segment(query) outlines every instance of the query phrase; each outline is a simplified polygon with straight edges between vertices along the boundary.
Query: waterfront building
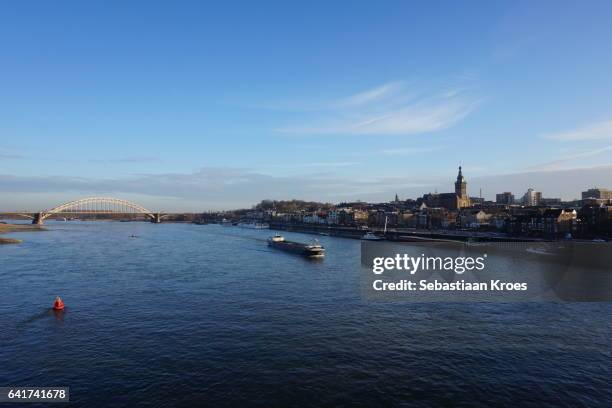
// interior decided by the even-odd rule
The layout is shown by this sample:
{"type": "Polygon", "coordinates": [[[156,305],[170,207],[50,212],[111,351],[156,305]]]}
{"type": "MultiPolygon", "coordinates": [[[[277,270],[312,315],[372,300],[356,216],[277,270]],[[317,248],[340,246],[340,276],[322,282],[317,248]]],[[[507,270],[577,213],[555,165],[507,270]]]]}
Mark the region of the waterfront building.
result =
{"type": "Polygon", "coordinates": [[[327,223],[330,225],[339,225],[340,217],[341,217],[340,212],[343,210],[333,209],[328,212],[327,217],[327,223]]]}
{"type": "Polygon", "coordinates": [[[411,211],[402,211],[398,216],[398,225],[405,227],[416,227],[416,219],[415,215],[416,214],[411,211]]]}
{"type": "Polygon", "coordinates": [[[583,200],[588,199],[611,200],[612,200],[612,190],[601,188],[591,188],[586,191],[582,192],[582,198],[583,200]]]}
{"type": "Polygon", "coordinates": [[[510,205],[514,204],[515,200],[515,199],[514,195],[510,192],[502,192],[504,193],[496,194],[496,203],[499,204],[510,205]]]}
{"type": "Polygon", "coordinates": [[[459,221],[462,228],[469,228],[476,229],[480,227],[488,224],[491,215],[480,209],[463,209],[459,214],[459,221]]]}
{"type": "Polygon", "coordinates": [[[575,228],[577,217],[577,212],[572,209],[560,209],[546,209],[542,215],[542,225],[543,233],[548,236],[562,237],[569,233],[573,233],[575,228]]]}
{"type": "MultiPolygon", "coordinates": [[[[567,201],[562,201],[561,204],[564,208],[569,208],[580,209],[583,205],[588,204],[589,204],[589,200],[583,200],[573,199],[575,200],[567,201]]],[[[598,200],[594,200],[593,204],[600,204],[596,202],[598,200]]]]}
{"type": "Polygon", "coordinates": [[[358,225],[362,225],[367,223],[368,217],[369,215],[367,211],[363,210],[354,210],[352,213],[352,218],[354,223],[358,225]]]}
{"type": "Polygon", "coordinates": [[[582,192],[582,203],[586,205],[587,204],[593,204],[612,203],[612,190],[607,189],[603,188],[591,188],[586,191],[582,192]]]}
{"type": "Polygon", "coordinates": [[[326,214],[314,212],[315,213],[309,214],[304,216],[302,222],[312,224],[327,224],[327,219],[326,214]]]}
{"type": "Polygon", "coordinates": [[[551,206],[558,206],[562,205],[562,201],[561,198],[542,198],[540,201],[540,205],[551,206]]]}
{"type": "Polygon", "coordinates": [[[541,236],[543,231],[542,218],[543,209],[538,208],[523,208],[512,211],[508,220],[508,231],[514,235],[525,236],[541,236]]]}
{"type": "Polygon", "coordinates": [[[612,205],[598,204],[589,204],[582,207],[579,211],[579,218],[582,222],[587,234],[594,235],[612,236],[612,205]]]}
{"type": "Polygon", "coordinates": [[[508,228],[509,221],[511,216],[507,213],[503,212],[499,212],[497,213],[492,215],[490,219],[489,220],[489,225],[494,228],[500,231],[506,231],[508,228]]]}
{"type": "Polygon", "coordinates": [[[362,225],[367,223],[369,214],[366,210],[358,208],[354,208],[347,205],[349,204],[343,204],[344,206],[335,208],[331,210],[327,213],[327,223],[331,225],[342,225],[347,226],[362,225]]]}
{"type": "Polygon", "coordinates": [[[371,213],[370,214],[368,222],[368,225],[382,227],[384,227],[386,222],[388,227],[397,226],[399,222],[399,211],[391,211],[379,210],[371,213]]]}
{"type": "Polygon", "coordinates": [[[522,201],[523,205],[528,206],[536,206],[540,205],[541,200],[542,196],[541,192],[534,191],[534,189],[530,188],[529,188],[522,198],[522,201]]]}
{"type": "Polygon", "coordinates": [[[577,212],[573,209],[549,208],[542,207],[536,208],[533,207],[529,208],[523,208],[512,212],[508,225],[509,232],[519,236],[554,237],[559,238],[564,236],[569,233],[573,235],[577,231],[578,221],[577,212]]]}

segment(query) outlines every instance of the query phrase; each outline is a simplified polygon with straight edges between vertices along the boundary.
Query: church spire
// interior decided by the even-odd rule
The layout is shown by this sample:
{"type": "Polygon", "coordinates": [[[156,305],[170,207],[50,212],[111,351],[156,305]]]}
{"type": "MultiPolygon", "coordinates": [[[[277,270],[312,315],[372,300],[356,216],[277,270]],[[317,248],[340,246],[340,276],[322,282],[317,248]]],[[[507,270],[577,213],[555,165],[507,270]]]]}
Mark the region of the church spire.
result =
{"type": "Polygon", "coordinates": [[[459,198],[466,198],[467,196],[467,183],[464,178],[462,174],[462,168],[463,167],[459,166],[457,179],[455,183],[455,192],[459,198]]]}

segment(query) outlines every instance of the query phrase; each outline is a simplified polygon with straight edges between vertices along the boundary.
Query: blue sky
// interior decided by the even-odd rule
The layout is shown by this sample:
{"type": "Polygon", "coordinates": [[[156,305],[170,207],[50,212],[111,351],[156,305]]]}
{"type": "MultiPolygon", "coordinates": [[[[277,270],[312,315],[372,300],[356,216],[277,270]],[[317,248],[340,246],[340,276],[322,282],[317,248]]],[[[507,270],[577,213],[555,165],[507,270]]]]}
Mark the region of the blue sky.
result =
{"type": "Polygon", "coordinates": [[[530,186],[550,197],[573,198],[592,185],[612,188],[612,51],[612,4],[608,1],[571,2],[567,1],[298,2],[112,2],[3,2],[0,6],[0,209],[41,209],[82,196],[105,195],[127,198],[157,210],[184,211],[247,207],[265,198],[292,198],[338,202],[346,200],[391,200],[396,192],[403,198],[452,188],[457,166],[463,165],[470,194],[493,198],[495,193],[510,190],[519,196],[530,186]]]}

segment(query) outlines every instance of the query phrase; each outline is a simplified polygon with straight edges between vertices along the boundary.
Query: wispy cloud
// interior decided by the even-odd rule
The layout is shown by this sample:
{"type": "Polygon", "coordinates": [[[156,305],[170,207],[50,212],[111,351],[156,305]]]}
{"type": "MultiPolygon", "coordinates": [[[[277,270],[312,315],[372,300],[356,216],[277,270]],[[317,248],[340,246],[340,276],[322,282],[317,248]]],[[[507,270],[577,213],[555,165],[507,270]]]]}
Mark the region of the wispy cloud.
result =
{"type": "Polygon", "coordinates": [[[163,161],[159,157],[149,156],[130,156],[128,157],[119,158],[99,159],[91,159],[90,162],[96,162],[117,163],[158,163],[163,161]]]}
{"type": "Polygon", "coordinates": [[[342,108],[358,106],[377,101],[388,98],[399,92],[402,88],[404,84],[401,82],[391,82],[363,92],[361,92],[342,99],[332,104],[333,107],[342,108]]]}
{"type": "Polygon", "coordinates": [[[475,109],[479,102],[476,98],[470,97],[460,88],[440,90],[427,96],[417,96],[408,92],[405,85],[400,82],[392,82],[367,91],[358,93],[331,104],[329,108],[302,124],[288,126],[278,129],[279,132],[293,134],[350,135],[411,135],[439,131],[451,127],[466,117],[475,109]]]}
{"type": "Polygon", "coordinates": [[[29,160],[43,161],[60,162],[69,162],[73,163],[80,162],[87,163],[85,162],[94,163],[158,163],[163,162],[161,158],[153,156],[132,156],[115,158],[99,159],[83,159],[79,158],[75,159],[68,159],[59,157],[55,157],[32,155],[6,153],[0,152],[0,159],[29,160]]]}
{"type": "Polygon", "coordinates": [[[331,168],[346,167],[356,165],[360,163],[353,161],[314,161],[316,162],[292,163],[294,162],[284,163],[268,163],[261,167],[266,168],[273,168],[294,169],[298,168],[302,169],[327,168],[331,168]]]}
{"type": "Polygon", "coordinates": [[[612,139],[612,120],[604,121],[588,124],[573,130],[549,134],[544,137],[555,140],[566,141],[594,140],[601,139],[612,139]]]}
{"type": "Polygon", "coordinates": [[[302,165],[298,165],[296,166],[309,167],[344,167],[351,166],[357,164],[356,162],[313,162],[309,163],[306,163],[302,165]]]}
{"type": "Polygon", "coordinates": [[[436,146],[432,147],[412,147],[400,148],[384,149],[379,152],[384,155],[401,156],[408,156],[431,152],[443,149],[443,146],[436,146]]]}
{"type": "Polygon", "coordinates": [[[572,154],[561,157],[559,159],[529,167],[526,169],[529,171],[555,171],[572,169],[583,168],[587,168],[596,166],[596,163],[585,163],[581,159],[589,158],[603,154],[603,153],[612,151],[612,145],[586,151],[577,152],[572,154]]]}

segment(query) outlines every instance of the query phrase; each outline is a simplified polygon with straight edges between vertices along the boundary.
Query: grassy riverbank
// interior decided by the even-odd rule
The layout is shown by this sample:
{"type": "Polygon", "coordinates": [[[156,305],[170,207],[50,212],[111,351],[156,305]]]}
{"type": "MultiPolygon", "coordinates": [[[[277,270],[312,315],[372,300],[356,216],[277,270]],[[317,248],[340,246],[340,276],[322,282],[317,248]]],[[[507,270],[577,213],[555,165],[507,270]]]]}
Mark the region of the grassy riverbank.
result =
{"type": "MultiPolygon", "coordinates": [[[[45,230],[44,228],[38,225],[24,224],[10,224],[0,223],[0,234],[3,234],[13,232],[39,231],[45,230]]],[[[21,243],[22,241],[17,239],[9,238],[4,238],[0,237],[0,245],[4,244],[8,244],[21,243]]]]}

